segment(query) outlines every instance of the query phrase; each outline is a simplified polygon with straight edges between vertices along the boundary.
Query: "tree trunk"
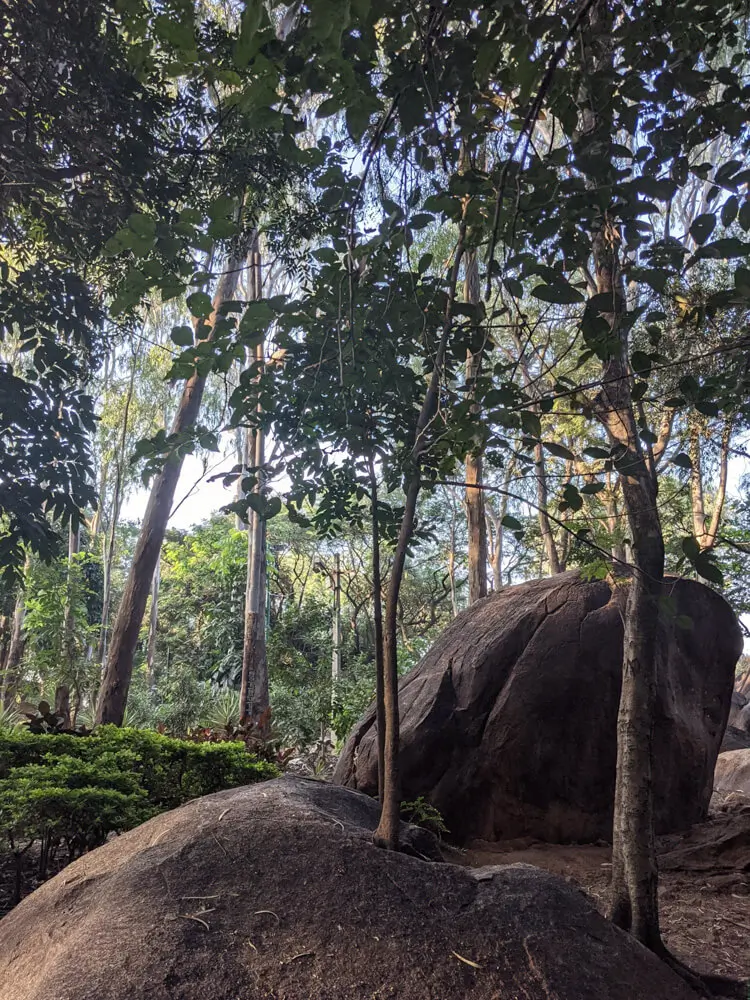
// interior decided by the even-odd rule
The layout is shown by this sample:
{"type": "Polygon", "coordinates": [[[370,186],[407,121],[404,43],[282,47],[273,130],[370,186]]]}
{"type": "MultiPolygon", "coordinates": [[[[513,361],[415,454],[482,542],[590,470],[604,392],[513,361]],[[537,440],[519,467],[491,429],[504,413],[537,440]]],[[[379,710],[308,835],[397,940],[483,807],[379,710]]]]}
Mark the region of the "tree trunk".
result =
{"type": "MultiPolygon", "coordinates": [[[[13,624],[3,680],[3,688],[0,694],[0,703],[5,708],[9,707],[14,701],[19,688],[21,679],[20,670],[25,644],[24,624],[26,609],[24,592],[20,589],[16,602],[13,618],[13,624]]],[[[27,556],[24,576],[28,576],[29,560],[27,556]]]]}
{"type": "MultiPolygon", "coordinates": [[[[132,673],[135,651],[153,576],[159,556],[183,462],[183,456],[173,452],[167,459],[160,473],[155,477],[136,546],[133,560],[113,628],[111,641],[97,707],[96,722],[122,725],[132,673]]],[[[206,380],[196,372],[186,383],[171,429],[173,434],[182,434],[192,429],[198,417],[206,380]]],[[[232,298],[236,289],[241,262],[231,256],[219,281],[214,300],[214,311],[210,318],[207,339],[211,339],[221,303],[232,298]]]]}
{"type": "MultiPolygon", "coordinates": [[[[341,637],[341,575],[340,556],[337,552],[334,557],[333,584],[332,648],[331,679],[331,717],[333,717],[336,696],[341,674],[342,660],[341,637]]],[[[332,726],[330,735],[331,743],[335,747],[336,735],[332,726]]]]}
{"type": "MultiPolygon", "coordinates": [[[[248,556],[242,672],[240,698],[242,724],[251,727],[263,738],[267,735],[270,718],[265,640],[265,602],[266,580],[265,568],[266,548],[265,542],[266,523],[256,511],[251,511],[248,533],[248,556]]],[[[260,471],[264,461],[263,431],[259,428],[248,437],[254,447],[254,462],[258,483],[255,491],[262,496],[262,475],[260,471]]]]}
{"type": "Polygon", "coordinates": [[[112,503],[111,521],[108,534],[103,543],[103,582],[102,609],[97,658],[103,672],[107,651],[108,630],[112,588],[111,581],[116,539],[116,530],[118,525],[122,502],[124,473],[130,408],[132,402],[139,354],[136,349],[133,354],[130,376],[123,416],[123,424],[118,449],[115,455],[115,476],[112,503]]]}
{"type": "MultiPolygon", "coordinates": [[[[236,465],[244,469],[245,465],[246,443],[245,438],[246,430],[239,425],[234,432],[235,453],[236,457],[236,465]]],[[[236,480],[235,491],[235,502],[241,501],[243,497],[242,481],[243,475],[236,480]]],[[[246,527],[238,512],[235,516],[235,529],[242,532],[246,527]]]]}
{"type": "Polygon", "coordinates": [[[55,693],[54,706],[55,715],[62,717],[63,728],[67,729],[71,729],[71,717],[70,690],[68,684],[61,684],[56,687],[55,693]]]}
{"type": "Polygon", "coordinates": [[[538,517],[544,549],[551,576],[561,573],[561,566],[550,520],[548,514],[548,490],[543,446],[540,442],[535,448],[535,475],[537,486],[538,517]]]}
{"type": "Polygon", "coordinates": [[[723,513],[727,489],[729,451],[733,426],[733,416],[729,415],[725,419],[720,446],[719,465],[719,478],[713,504],[713,509],[709,526],[704,531],[704,535],[701,544],[702,549],[709,550],[715,547],[723,513]]]}
{"type": "Polygon", "coordinates": [[[595,238],[594,257],[598,293],[611,296],[614,311],[607,317],[619,340],[619,352],[603,365],[602,380],[605,384],[596,401],[596,409],[613,445],[621,448],[620,477],[632,543],[633,569],[624,616],[622,689],[617,724],[617,769],[614,809],[612,869],[612,921],[630,932],[644,945],[658,952],[662,949],[659,927],[656,860],[653,829],[652,749],[656,683],[656,652],[664,563],[664,547],[656,500],[656,482],[645,461],[633,407],[627,365],[627,332],[620,320],[624,300],[619,265],[619,239],[603,227],[595,238]]]}
{"type": "MultiPolygon", "coordinates": [[[[481,452],[471,451],[465,455],[465,501],[468,535],[468,599],[470,605],[487,595],[487,530],[484,506],[483,479],[483,460],[481,452]]],[[[480,301],[479,272],[476,251],[472,250],[465,254],[465,281],[464,298],[467,303],[478,305],[480,301]]],[[[466,384],[468,388],[468,398],[474,399],[476,391],[476,382],[480,374],[483,350],[474,353],[468,352],[466,367],[466,384]]],[[[471,411],[478,412],[478,405],[474,404],[471,411]]]]}
{"type": "Polygon", "coordinates": [[[414,527],[417,502],[420,488],[420,479],[417,471],[409,485],[398,540],[391,569],[386,602],[384,640],[384,720],[385,724],[384,775],[381,816],[372,840],[379,846],[396,851],[399,841],[400,807],[399,728],[397,623],[400,587],[404,569],[406,554],[414,527]]]}
{"type": "MultiPolygon", "coordinates": [[[[257,511],[249,509],[247,573],[243,654],[240,699],[242,724],[251,727],[263,738],[267,737],[270,721],[270,711],[266,649],[265,623],[266,573],[266,522],[257,511]]],[[[265,447],[264,432],[259,422],[255,429],[246,431],[246,466],[255,470],[256,482],[253,493],[259,497],[263,497],[263,469],[265,462],[265,447]]],[[[260,254],[256,237],[251,254],[249,299],[258,301],[262,296],[262,280],[260,254]]],[[[255,362],[262,366],[264,359],[264,347],[262,343],[255,348],[255,362]]]]}
{"type": "MultiPolygon", "coordinates": [[[[592,253],[598,299],[609,303],[601,313],[609,325],[615,347],[602,368],[602,387],[593,406],[618,453],[617,462],[631,539],[633,568],[624,615],[622,686],[617,725],[617,765],[614,807],[611,904],[613,921],[654,951],[664,952],[659,929],[656,860],[653,829],[652,738],[655,706],[657,638],[664,563],[664,545],[657,505],[657,482],[645,459],[636,421],[628,365],[628,325],[622,321],[625,305],[625,287],[620,264],[621,234],[616,220],[603,208],[592,230],[592,253]]],[[[600,180],[589,182],[595,195],[608,182],[612,168],[610,148],[617,132],[613,121],[614,87],[613,14],[608,0],[595,0],[588,12],[588,23],[581,36],[582,85],[579,94],[579,131],[576,144],[584,155],[598,160],[600,180]]]]}
{"type": "Polygon", "coordinates": [[[691,461],[690,478],[691,512],[692,512],[693,532],[699,547],[703,548],[706,529],[705,503],[703,489],[701,433],[700,419],[695,414],[691,414],[689,420],[689,456],[691,461]]]}
{"type": "Polygon", "coordinates": [[[147,685],[150,693],[155,690],[155,671],[159,597],[160,583],[160,558],[154,571],[151,589],[151,604],[149,620],[149,629],[147,647],[147,685]]]}
{"type": "Polygon", "coordinates": [[[2,704],[2,691],[4,687],[4,683],[12,630],[12,617],[6,613],[0,620],[0,707],[2,704]]]}
{"type": "MultiPolygon", "coordinates": [[[[448,572],[450,591],[452,618],[455,618],[458,614],[457,595],[456,591],[455,568],[455,509],[452,504],[451,522],[449,536],[448,565],[448,572]]],[[[474,492],[479,492],[475,489],[474,492]]]]}
{"type": "Polygon", "coordinates": [[[377,845],[392,850],[397,849],[399,840],[400,808],[399,731],[397,637],[399,596],[407,551],[415,525],[416,509],[421,483],[421,465],[426,448],[425,433],[437,409],[439,384],[442,377],[446,352],[453,322],[453,309],[459,272],[463,255],[466,225],[462,222],[449,282],[444,324],[434,357],[430,380],[417,421],[411,456],[413,468],[409,477],[405,503],[389,581],[386,605],[384,637],[384,701],[385,745],[383,790],[381,816],[372,840],[377,845]]]}
{"type": "Polygon", "coordinates": [[[384,701],[385,679],[381,568],[380,561],[380,531],[378,489],[373,456],[371,454],[368,459],[371,495],[371,527],[373,616],[376,674],[376,716],[378,747],[378,781],[379,799],[382,805],[384,792],[385,754],[385,706],[384,701]]]}
{"type": "MultiPolygon", "coordinates": [[[[74,595],[75,583],[74,579],[75,571],[75,558],[80,548],[80,526],[71,524],[69,530],[69,542],[67,574],[66,600],[64,614],[63,639],[64,670],[67,682],[72,679],[75,671],[76,650],[75,645],[75,620],[74,595]]],[[[68,697],[67,717],[69,723],[69,695],[68,697]]]]}

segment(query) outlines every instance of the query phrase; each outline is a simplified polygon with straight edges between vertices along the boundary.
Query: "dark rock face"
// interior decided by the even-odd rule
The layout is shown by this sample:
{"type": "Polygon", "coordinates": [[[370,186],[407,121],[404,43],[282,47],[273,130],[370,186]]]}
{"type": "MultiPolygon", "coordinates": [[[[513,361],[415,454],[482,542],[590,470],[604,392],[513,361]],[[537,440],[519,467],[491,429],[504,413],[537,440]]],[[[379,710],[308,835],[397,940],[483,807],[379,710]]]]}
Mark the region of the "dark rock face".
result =
{"type": "Polygon", "coordinates": [[[158,817],[75,862],[25,900],[0,923],[0,1000],[366,1000],[389,997],[405,1000],[470,997],[474,1000],[655,1000],[696,1000],[696,995],[659,960],[603,918],[582,893],[558,877],[524,864],[471,870],[375,849],[371,837],[379,814],[375,801],[334,785],[288,777],[206,797],[158,817]]]}
{"type": "Polygon", "coordinates": [[[729,718],[729,725],[733,726],[741,730],[750,730],[750,706],[746,697],[739,692],[733,690],[731,698],[731,704],[729,718]]]}
{"type": "Polygon", "coordinates": [[[741,749],[750,748],[750,732],[736,728],[735,726],[728,725],[725,732],[720,749],[720,753],[741,749]]]}
{"type": "MultiPolygon", "coordinates": [[[[422,661],[400,682],[402,794],[408,800],[423,795],[442,813],[455,841],[531,836],[552,842],[591,841],[610,838],[616,757],[616,722],[621,684],[622,620],[627,584],[584,581],[574,572],[506,589],[475,604],[457,617],[422,661]]],[[[728,717],[735,665],[742,648],[741,633],[731,609],[719,595],[696,582],[668,579],[664,589],[668,602],[659,640],[657,710],[655,734],[655,813],[658,833],[682,830],[705,817],[711,795],[713,770],[728,717]],[[678,628],[677,616],[689,616],[694,627],[678,628]]],[[[339,760],[333,780],[374,796],[377,789],[377,747],[373,707],[356,726],[339,760]]]]}

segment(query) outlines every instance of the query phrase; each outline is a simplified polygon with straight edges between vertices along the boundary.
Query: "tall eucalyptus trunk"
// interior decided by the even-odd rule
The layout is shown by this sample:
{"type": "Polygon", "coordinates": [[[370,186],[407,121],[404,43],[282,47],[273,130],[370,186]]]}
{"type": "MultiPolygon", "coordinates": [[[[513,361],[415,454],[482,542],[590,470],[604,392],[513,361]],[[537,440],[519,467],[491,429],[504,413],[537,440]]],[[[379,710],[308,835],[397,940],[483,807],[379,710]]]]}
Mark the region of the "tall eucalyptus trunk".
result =
{"type": "MultiPolygon", "coordinates": [[[[256,509],[248,508],[249,517],[243,651],[240,699],[241,723],[250,727],[263,739],[267,736],[270,724],[270,705],[266,648],[266,628],[265,613],[267,582],[266,555],[266,521],[256,509]]],[[[264,494],[265,436],[260,420],[261,412],[258,407],[256,426],[246,432],[247,446],[245,464],[247,469],[253,469],[256,481],[252,492],[260,499],[264,494]]],[[[262,299],[262,269],[257,233],[249,257],[249,299],[256,301],[262,299]]],[[[264,346],[261,342],[255,348],[254,361],[260,372],[264,363],[264,346]]]]}
{"type": "MultiPolygon", "coordinates": [[[[135,653],[153,576],[159,557],[183,463],[183,455],[173,451],[167,458],[162,469],[154,479],[130,569],[114,624],[97,706],[96,722],[122,725],[132,675],[135,653]]],[[[192,430],[199,416],[206,378],[197,372],[186,381],[170,433],[181,435],[192,430]]],[[[211,340],[221,305],[234,297],[242,261],[230,256],[218,284],[205,336],[201,336],[202,326],[196,322],[196,330],[200,339],[211,340]]]]}

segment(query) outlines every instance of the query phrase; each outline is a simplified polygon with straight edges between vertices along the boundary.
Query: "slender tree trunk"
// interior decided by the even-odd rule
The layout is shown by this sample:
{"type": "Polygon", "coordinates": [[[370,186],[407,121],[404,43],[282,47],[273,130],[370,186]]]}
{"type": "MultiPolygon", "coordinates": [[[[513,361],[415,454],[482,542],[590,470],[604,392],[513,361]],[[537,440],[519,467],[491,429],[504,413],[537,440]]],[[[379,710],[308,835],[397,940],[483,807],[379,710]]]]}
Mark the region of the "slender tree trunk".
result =
{"type": "MultiPolygon", "coordinates": [[[[483,458],[481,452],[472,450],[465,455],[465,501],[468,535],[468,599],[470,605],[487,595],[487,532],[484,493],[482,489],[483,477],[483,458]]],[[[476,251],[472,250],[465,254],[465,277],[464,298],[466,302],[475,305],[480,304],[479,271],[476,251]]],[[[472,400],[476,393],[476,383],[481,371],[483,350],[467,353],[466,380],[469,396],[472,400]]],[[[472,407],[473,412],[479,412],[479,406],[475,403],[472,407]]]]}
{"type": "Polygon", "coordinates": [[[151,604],[149,620],[149,629],[147,645],[147,683],[149,692],[153,692],[155,688],[155,671],[159,600],[160,582],[160,568],[161,562],[159,558],[154,571],[151,589],[151,604]]]}
{"type": "MultiPolygon", "coordinates": [[[[239,425],[234,432],[236,464],[244,469],[245,465],[246,443],[245,438],[246,430],[239,425]]],[[[235,501],[240,501],[243,497],[242,480],[244,476],[240,476],[236,481],[235,492],[235,501]]],[[[245,524],[239,514],[235,514],[235,529],[242,532],[245,528],[245,524]]]]}
{"type": "Polygon", "coordinates": [[[61,717],[63,728],[67,729],[71,729],[71,716],[70,689],[67,684],[61,684],[56,687],[54,702],[54,711],[56,715],[61,717]]]}
{"type": "Polygon", "coordinates": [[[123,421],[118,448],[115,454],[115,476],[112,501],[111,521],[108,534],[103,543],[103,584],[102,609],[97,658],[103,672],[107,651],[112,585],[112,573],[116,543],[116,531],[121,510],[124,484],[124,474],[130,409],[133,397],[139,356],[139,350],[133,352],[130,375],[123,416],[123,421]]]}
{"type": "Polygon", "coordinates": [[[368,457],[371,499],[372,588],[376,676],[376,716],[378,751],[378,781],[379,799],[382,805],[384,792],[385,754],[385,705],[384,701],[385,679],[383,618],[382,603],[382,584],[380,558],[380,533],[378,487],[373,456],[368,457]]]}
{"type": "MultiPolygon", "coordinates": [[[[620,264],[621,233],[606,211],[602,211],[593,233],[592,253],[598,299],[611,303],[602,314],[609,324],[616,346],[611,357],[603,364],[602,388],[595,401],[595,410],[617,450],[620,479],[631,538],[633,567],[624,614],[622,686],[617,725],[617,767],[614,805],[611,902],[613,922],[630,932],[645,946],[663,953],[659,924],[656,861],[653,826],[652,741],[655,708],[657,643],[664,562],[663,537],[657,509],[657,484],[643,451],[635,414],[628,368],[628,326],[622,320],[625,309],[625,287],[620,264]]],[[[604,174],[610,166],[606,151],[614,136],[611,83],[591,82],[596,75],[608,80],[613,77],[612,14],[608,0],[597,0],[588,13],[588,26],[581,39],[583,82],[579,98],[580,122],[579,146],[591,156],[601,156],[604,174]]]]}
{"type": "MultiPolygon", "coordinates": [[[[122,725],[132,673],[135,652],[153,575],[159,556],[183,462],[183,456],[173,452],[167,459],[162,470],[154,479],[131,567],[113,628],[111,641],[97,707],[96,720],[98,724],[109,723],[122,725]]],[[[197,372],[186,382],[172,427],[172,434],[182,434],[192,429],[199,415],[206,379],[197,372]]],[[[217,311],[222,303],[232,298],[236,288],[241,261],[230,257],[225,271],[220,278],[214,300],[214,311],[209,321],[208,340],[211,336],[219,315],[217,311]]]]}
{"type": "MultiPolygon", "coordinates": [[[[266,523],[255,510],[251,512],[248,533],[248,568],[246,593],[242,675],[240,697],[242,724],[256,730],[262,738],[266,735],[270,719],[265,641],[265,547],[266,523]]],[[[254,449],[254,461],[258,483],[255,491],[262,496],[262,468],[264,461],[264,446],[262,429],[258,428],[248,436],[254,449]]]]}
{"type": "Polygon", "coordinates": [[[702,548],[711,550],[716,544],[726,498],[728,474],[729,451],[733,426],[733,416],[726,416],[721,438],[719,462],[719,476],[710,523],[705,532],[702,548]]]}
{"type": "MultiPolygon", "coordinates": [[[[63,650],[66,681],[72,680],[75,670],[75,663],[77,652],[75,646],[75,610],[74,606],[75,572],[75,560],[80,548],[80,525],[70,525],[69,532],[66,599],[64,614],[63,635],[63,650]]],[[[69,724],[69,695],[66,715],[69,724]]]]}
{"type": "Polygon", "coordinates": [[[448,572],[450,591],[452,618],[455,618],[458,614],[455,573],[455,509],[452,508],[451,522],[449,534],[448,566],[448,572]]]}
{"type": "Polygon", "coordinates": [[[109,472],[109,460],[105,460],[102,464],[98,494],[100,500],[89,527],[89,550],[94,548],[101,527],[102,519],[102,499],[106,494],[109,472]]]}
{"type": "MultiPolygon", "coordinates": [[[[270,712],[266,650],[265,623],[266,573],[266,522],[257,511],[251,509],[248,532],[248,552],[243,653],[240,699],[242,724],[254,728],[261,737],[267,736],[270,721],[270,712]]],[[[247,466],[254,469],[257,482],[253,491],[260,499],[264,493],[263,472],[265,461],[265,447],[264,432],[259,421],[257,426],[247,433],[247,466]]],[[[262,276],[257,235],[250,256],[250,280],[249,299],[258,301],[262,296],[262,276]]],[[[255,348],[255,362],[262,367],[264,360],[264,347],[262,343],[255,348]]]]}
{"type": "MultiPolygon", "coordinates": [[[[18,594],[14,611],[10,641],[3,679],[3,688],[0,694],[0,704],[6,708],[12,704],[20,687],[21,673],[21,663],[25,646],[24,624],[26,609],[24,590],[21,589],[18,594]]],[[[27,577],[30,563],[27,556],[24,577],[27,577]]]]}
{"type": "Polygon", "coordinates": [[[691,460],[690,479],[691,508],[694,534],[700,548],[703,548],[706,529],[705,505],[703,487],[701,435],[701,428],[699,419],[695,414],[691,414],[689,421],[689,456],[691,460]]]}
{"type": "Polygon", "coordinates": [[[4,688],[5,677],[12,630],[12,616],[5,614],[0,619],[0,705],[2,705],[2,691],[4,688]]]}
{"type": "Polygon", "coordinates": [[[665,549],[656,501],[656,483],[645,461],[633,407],[627,365],[627,332],[620,319],[624,303],[619,264],[619,239],[602,227],[595,240],[595,269],[599,294],[611,296],[614,311],[608,317],[621,348],[603,367],[602,380],[605,385],[596,401],[597,411],[613,444],[622,449],[620,478],[632,542],[633,569],[624,615],[622,689],[618,717],[618,750],[614,810],[612,872],[612,920],[631,933],[644,945],[656,951],[663,950],[659,928],[656,861],[653,827],[652,748],[656,685],[656,656],[665,549]]]}
{"type": "Polygon", "coordinates": [[[548,514],[548,505],[549,499],[543,445],[540,443],[535,446],[535,474],[537,489],[538,516],[544,549],[551,576],[561,573],[561,566],[550,520],[548,514]]]}
{"type": "Polygon", "coordinates": [[[378,827],[373,836],[375,844],[390,850],[397,850],[399,841],[400,807],[400,785],[399,750],[400,734],[398,696],[398,655],[397,632],[399,596],[407,550],[414,527],[417,503],[420,487],[420,480],[418,472],[409,483],[399,535],[390,574],[386,601],[384,639],[384,717],[385,725],[384,776],[381,814],[378,827]]]}
{"type": "MultiPolygon", "coordinates": [[[[342,663],[341,634],[341,573],[340,556],[337,552],[334,557],[333,583],[332,646],[331,681],[331,716],[333,716],[337,691],[340,680],[342,663]]],[[[330,734],[331,745],[335,745],[336,735],[332,726],[330,734]]]]}
{"type": "MultiPolygon", "coordinates": [[[[620,262],[621,232],[607,210],[602,210],[591,235],[597,297],[611,305],[600,311],[610,328],[615,346],[612,356],[603,365],[601,390],[595,401],[595,411],[617,449],[620,479],[631,538],[633,567],[624,614],[622,686],[617,725],[617,766],[614,809],[612,866],[612,919],[650,949],[664,953],[659,928],[656,861],[653,827],[652,741],[655,706],[657,644],[664,561],[664,543],[656,502],[657,484],[644,455],[635,415],[628,365],[628,326],[622,320],[625,309],[625,287],[620,262]]],[[[611,166],[609,150],[616,133],[613,121],[613,16],[609,0],[595,0],[588,13],[588,23],[581,35],[582,86],[579,95],[579,121],[578,148],[589,157],[599,158],[603,180],[589,183],[597,194],[608,180],[611,166]]]]}
{"type": "Polygon", "coordinates": [[[439,386],[453,322],[453,309],[459,272],[464,251],[466,226],[462,220],[459,238],[449,282],[449,292],[442,332],[434,357],[430,381],[418,416],[411,456],[413,468],[409,477],[404,508],[389,581],[386,604],[384,638],[384,695],[385,741],[384,776],[381,816],[372,840],[379,846],[392,850],[397,849],[399,840],[400,806],[399,731],[397,636],[399,597],[407,550],[414,530],[417,503],[421,484],[421,465],[427,445],[425,435],[429,424],[437,410],[439,386]]]}

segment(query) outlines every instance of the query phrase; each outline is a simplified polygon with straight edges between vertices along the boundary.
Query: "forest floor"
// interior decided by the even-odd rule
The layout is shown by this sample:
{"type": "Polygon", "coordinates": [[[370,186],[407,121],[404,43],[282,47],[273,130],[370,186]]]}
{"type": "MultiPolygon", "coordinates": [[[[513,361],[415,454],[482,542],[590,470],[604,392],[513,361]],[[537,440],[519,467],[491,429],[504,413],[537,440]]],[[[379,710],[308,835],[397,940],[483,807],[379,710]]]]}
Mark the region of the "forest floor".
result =
{"type": "MultiPolygon", "coordinates": [[[[662,931],[666,944],[675,956],[700,975],[725,977],[737,981],[750,980],[750,824],[745,820],[739,833],[731,818],[717,817],[695,828],[685,837],[674,836],[660,840],[660,910],[662,931]]],[[[584,890],[601,912],[607,913],[611,868],[611,849],[605,845],[556,845],[527,840],[494,843],[476,842],[465,851],[447,850],[448,860],[473,867],[519,863],[531,864],[559,875],[584,890]]],[[[746,995],[743,989],[737,995],[746,995]]]]}

